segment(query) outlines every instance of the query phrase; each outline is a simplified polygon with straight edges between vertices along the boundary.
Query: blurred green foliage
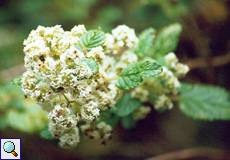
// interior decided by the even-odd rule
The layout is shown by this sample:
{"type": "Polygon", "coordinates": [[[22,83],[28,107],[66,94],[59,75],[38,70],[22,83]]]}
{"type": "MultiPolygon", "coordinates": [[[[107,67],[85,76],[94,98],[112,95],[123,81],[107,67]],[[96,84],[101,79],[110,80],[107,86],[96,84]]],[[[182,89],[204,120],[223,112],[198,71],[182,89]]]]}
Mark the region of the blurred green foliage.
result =
{"type": "Polygon", "coordinates": [[[13,86],[12,84],[8,83],[0,88],[0,129],[5,129],[6,127],[10,127],[15,129],[21,131],[29,133],[39,132],[47,125],[49,121],[48,122],[47,112],[45,111],[38,105],[33,101],[29,99],[25,101],[25,99],[22,92],[20,88],[20,86],[13,86]]]}
{"type": "Polygon", "coordinates": [[[1,35],[0,44],[0,70],[3,69],[9,68],[15,65],[22,64],[24,55],[22,41],[27,38],[28,33],[39,25],[48,26],[53,26],[57,24],[62,25],[65,30],[70,30],[74,25],[85,24],[87,29],[91,29],[101,27],[103,31],[109,32],[119,24],[125,24],[135,29],[139,32],[149,27],[159,28],[173,22],[177,21],[179,17],[188,11],[189,7],[193,4],[193,0],[148,0],[128,0],[124,1],[120,0],[114,1],[100,0],[67,0],[63,1],[55,0],[16,0],[18,1],[10,0],[2,0],[0,3],[0,37],[1,35]]]}

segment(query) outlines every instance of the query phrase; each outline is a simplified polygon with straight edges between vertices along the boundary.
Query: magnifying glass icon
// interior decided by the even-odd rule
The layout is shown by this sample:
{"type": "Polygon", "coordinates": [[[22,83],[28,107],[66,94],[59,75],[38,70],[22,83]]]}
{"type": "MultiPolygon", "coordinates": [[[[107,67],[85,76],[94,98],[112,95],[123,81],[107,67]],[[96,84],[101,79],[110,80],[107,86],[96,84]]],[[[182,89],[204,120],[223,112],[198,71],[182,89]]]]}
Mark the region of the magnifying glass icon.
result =
{"type": "Polygon", "coordinates": [[[16,158],[18,155],[14,150],[15,150],[15,146],[13,142],[9,141],[8,141],[4,143],[3,147],[4,151],[8,153],[12,153],[16,158]]]}

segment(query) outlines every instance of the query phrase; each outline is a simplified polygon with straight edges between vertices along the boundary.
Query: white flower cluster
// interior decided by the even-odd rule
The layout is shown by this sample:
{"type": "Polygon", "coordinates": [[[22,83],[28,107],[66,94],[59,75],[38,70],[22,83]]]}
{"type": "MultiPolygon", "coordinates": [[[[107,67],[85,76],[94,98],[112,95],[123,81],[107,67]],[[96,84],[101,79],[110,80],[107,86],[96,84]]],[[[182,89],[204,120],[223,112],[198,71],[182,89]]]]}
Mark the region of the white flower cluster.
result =
{"type": "Polygon", "coordinates": [[[189,70],[188,66],[184,64],[180,63],[178,63],[178,59],[174,53],[173,52],[169,53],[169,54],[165,56],[165,60],[166,62],[169,66],[168,68],[173,71],[175,72],[175,73],[178,77],[182,77],[186,75],[189,70]]]}
{"type": "Polygon", "coordinates": [[[125,51],[121,56],[119,60],[116,65],[116,72],[118,73],[123,69],[126,67],[127,67],[128,64],[134,63],[138,61],[138,58],[136,54],[131,51],[127,50],[129,51],[125,51]]]}
{"type": "Polygon", "coordinates": [[[112,128],[109,124],[108,126],[105,122],[100,122],[99,124],[95,125],[96,124],[90,125],[91,124],[81,125],[81,129],[85,136],[91,139],[93,139],[97,140],[102,139],[102,144],[106,144],[106,140],[108,140],[112,139],[111,132],[112,134],[112,128]]]}
{"type": "Polygon", "coordinates": [[[125,25],[119,25],[118,27],[112,30],[112,35],[108,33],[106,35],[106,41],[104,45],[105,45],[105,53],[111,53],[116,54],[124,47],[132,48],[136,47],[139,41],[135,34],[134,29],[132,29],[125,25]]]}
{"type": "Polygon", "coordinates": [[[74,128],[68,132],[63,134],[59,139],[60,139],[59,145],[61,145],[59,146],[66,149],[70,149],[76,147],[77,145],[80,141],[79,133],[79,129],[76,127],[74,128]]]}
{"type": "Polygon", "coordinates": [[[112,29],[112,33],[119,46],[122,47],[125,45],[129,47],[130,48],[135,47],[138,43],[139,40],[138,39],[135,34],[134,29],[131,29],[125,25],[121,25],[119,26],[113,30],[112,29]]]}
{"type": "MultiPolygon", "coordinates": [[[[107,110],[114,106],[122,94],[121,90],[117,88],[114,81],[104,81],[107,79],[118,76],[116,70],[121,70],[129,64],[137,61],[137,56],[133,53],[128,51],[123,54],[121,60],[118,65],[114,65],[115,61],[114,57],[103,54],[106,53],[117,53],[122,54],[122,48],[126,47],[131,48],[137,46],[138,40],[133,30],[124,25],[118,27],[112,31],[112,34],[106,34],[106,40],[103,46],[95,47],[88,51],[83,48],[80,44],[80,37],[88,32],[83,25],[76,26],[69,31],[64,31],[59,24],[53,27],[46,27],[40,26],[35,30],[31,31],[28,38],[24,42],[25,62],[25,66],[27,70],[23,75],[22,82],[22,89],[26,97],[34,99],[41,105],[44,110],[48,111],[50,120],[49,129],[53,136],[60,139],[60,146],[66,148],[75,147],[79,141],[79,133],[77,125],[79,121],[86,121],[86,126],[93,122],[99,115],[101,110],[107,110]],[[95,62],[99,69],[98,73],[92,70],[88,64],[87,59],[95,62]],[[78,44],[80,48],[76,47],[78,44]]],[[[111,128],[103,123],[97,126],[101,133],[106,140],[111,133],[111,128]]]]}
{"type": "Polygon", "coordinates": [[[141,120],[146,118],[147,114],[151,112],[151,108],[148,106],[141,106],[136,109],[138,110],[136,110],[132,113],[133,119],[137,121],[137,120],[141,120]]]}
{"type": "Polygon", "coordinates": [[[154,108],[158,110],[160,110],[164,111],[166,109],[172,109],[173,108],[173,104],[169,98],[164,94],[160,96],[159,96],[155,102],[154,108]]]}
{"type": "Polygon", "coordinates": [[[77,127],[77,118],[75,114],[71,114],[70,108],[62,107],[60,105],[56,105],[54,109],[50,112],[48,117],[51,119],[49,126],[49,130],[50,130],[53,136],[53,137],[61,139],[60,140],[59,145],[64,148],[69,148],[76,147],[79,142],[80,142],[79,137],[79,131],[77,127]]]}
{"type": "Polygon", "coordinates": [[[77,126],[77,121],[84,121],[90,124],[99,114],[100,110],[105,110],[114,106],[121,94],[121,91],[117,88],[113,82],[104,82],[104,79],[115,75],[110,75],[111,71],[115,71],[115,67],[109,63],[115,59],[105,55],[101,46],[93,48],[91,51],[84,52],[76,48],[79,43],[80,37],[87,32],[83,24],[76,26],[70,31],[64,31],[60,25],[52,27],[46,27],[40,26],[35,30],[32,31],[29,36],[24,42],[25,62],[25,66],[27,70],[23,75],[22,82],[22,89],[26,96],[36,100],[44,109],[50,112],[49,117],[51,120],[49,128],[54,137],[60,139],[60,145],[66,148],[68,146],[75,146],[79,142],[79,138],[77,126]],[[94,73],[85,61],[86,57],[88,59],[94,60],[100,68],[99,73],[94,73]],[[75,113],[70,114],[71,110],[75,113]]]}

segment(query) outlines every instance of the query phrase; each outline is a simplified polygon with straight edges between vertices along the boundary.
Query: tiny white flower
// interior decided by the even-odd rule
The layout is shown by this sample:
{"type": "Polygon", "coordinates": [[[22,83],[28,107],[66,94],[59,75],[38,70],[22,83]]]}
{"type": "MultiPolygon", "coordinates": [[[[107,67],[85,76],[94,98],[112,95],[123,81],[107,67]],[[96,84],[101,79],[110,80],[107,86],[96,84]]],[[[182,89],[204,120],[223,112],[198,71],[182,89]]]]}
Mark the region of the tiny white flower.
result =
{"type": "Polygon", "coordinates": [[[155,102],[154,107],[155,109],[159,110],[172,109],[173,108],[173,104],[169,98],[164,94],[160,96],[159,96],[155,102]]]}
{"type": "Polygon", "coordinates": [[[119,25],[118,27],[112,30],[112,34],[114,37],[115,40],[116,38],[117,44],[121,47],[123,47],[125,45],[129,47],[130,48],[131,48],[135,47],[138,43],[139,41],[135,34],[134,29],[132,29],[125,25],[119,25]]]}
{"type": "Polygon", "coordinates": [[[140,120],[146,118],[147,114],[149,114],[151,112],[151,108],[148,106],[141,106],[132,113],[133,119],[137,121],[138,120],[140,120]]]}
{"type": "Polygon", "coordinates": [[[67,149],[72,149],[76,147],[80,141],[79,129],[76,127],[74,128],[68,132],[63,134],[59,139],[60,140],[59,145],[61,147],[67,149]]]}

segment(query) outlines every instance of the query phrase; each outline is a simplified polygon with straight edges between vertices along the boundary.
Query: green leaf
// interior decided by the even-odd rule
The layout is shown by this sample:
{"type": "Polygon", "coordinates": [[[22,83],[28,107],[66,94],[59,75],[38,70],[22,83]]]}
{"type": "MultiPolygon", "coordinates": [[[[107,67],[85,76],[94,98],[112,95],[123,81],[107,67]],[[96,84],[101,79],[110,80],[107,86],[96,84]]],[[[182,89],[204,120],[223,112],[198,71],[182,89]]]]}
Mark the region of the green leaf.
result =
{"type": "Polygon", "coordinates": [[[181,86],[179,90],[180,93],[188,92],[192,90],[194,86],[191,84],[185,83],[181,83],[181,86]]]}
{"type": "Polygon", "coordinates": [[[97,122],[95,123],[99,124],[101,122],[106,122],[107,125],[108,123],[111,127],[115,127],[119,121],[120,119],[121,118],[116,115],[116,111],[115,111],[112,109],[116,107],[114,107],[109,110],[104,111],[100,111],[100,114],[99,119],[101,119],[97,122]]]}
{"type": "Polygon", "coordinates": [[[230,119],[230,106],[229,95],[227,91],[223,88],[215,86],[197,84],[193,86],[189,84],[183,84],[181,89],[180,91],[181,95],[179,103],[179,107],[182,112],[191,117],[195,119],[206,120],[226,120],[230,119]]]}
{"type": "Polygon", "coordinates": [[[47,125],[41,133],[40,131],[40,134],[41,138],[49,140],[51,140],[55,139],[52,135],[50,131],[49,132],[48,127],[47,125]]]}
{"type": "Polygon", "coordinates": [[[23,103],[23,93],[20,86],[15,86],[10,83],[8,83],[0,87],[0,111],[6,112],[6,110],[17,109],[17,110],[21,110],[23,107],[22,101],[23,103]]]}
{"type": "Polygon", "coordinates": [[[19,110],[23,110],[24,107],[22,106],[24,105],[22,99],[12,99],[5,103],[6,106],[15,108],[15,109],[19,110]]]}
{"type": "Polygon", "coordinates": [[[179,35],[182,29],[181,25],[179,23],[175,23],[162,29],[159,33],[157,37],[153,48],[152,49],[152,58],[154,58],[156,59],[176,50],[178,43],[179,39],[179,35]]]}
{"type": "Polygon", "coordinates": [[[135,111],[141,104],[142,103],[138,100],[140,99],[132,98],[131,97],[129,93],[127,93],[123,95],[121,99],[118,99],[120,100],[116,103],[117,111],[117,115],[121,117],[124,117],[135,111]]]}
{"type": "Polygon", "coordinates": [[[167,62],[165,60],[165,56],[161,57],[160,57],[156,60],[161,66],[165,66],[167,69],[169,67],[167,62]]]}
{"type": "Polygon", "coordinates": [[[82,62],[85,62],[89,67],[94,74],[98,73],[99,72],[99,68],[97,64],[94,60],[86,58],[84,58],[83,57],[82,62]]]}
{"type": "Polygon", "coordinates": [[[83,51],[80,45],[78,44],[74,46],[76,47],[75,48],[82,52],[83,52],[83,51]]]}
{"type": "Polygon", "coordinates": [[[155,37],[155,31],[156,33],[155,29],[151,28],[149,28],[145,30],[140,34],[139,39],[139,41],[138,46],[134,49],[134,53],[135,53],[139,56],[150,56],[151,48],[153,46],[153,42],[155,37]]]}
{"type": "Polygon", "coordinates": [[[6,118],[7,124],[11,127],[20,131],[26,132],[29,133],[40,132],[44,127],[48,123],[47,112],[42,109],[41,107],[36,104],[29,102],[27,103],[29,104],[25,104],[23,110],[11,110],[6,113],[6,118]]]}
{"type": "Polygon", "coordinates": [[[21,82],[23,75],[20,76],[20,77],[13,79],[14,80],[10,83],[13,85],[22,85],[22,82],[21,82]]]}
{"type": "Polygon", "coordinates": [[[122,116],[121,123],[122,127],[125,129],[131,130],[132,129],[136,126],[136,122],[133,118],[132,114],[127,115],[129,116],[123,117],[122,116]]]}
{"type": "Polygon", "coordinates": [[[141,61],[143,62],[138,62],[130,64],[120,72],[117,82],[117,86],[121,89],[126,90],[133,88],[139,85],[143,80],[142,78],[144,77],[148,77],[159,74],[162,72],[162,67],[157,62],[141,61]]]}
{"type": "Polygon", "coordinates": [[[5,117],[1,116],[0,117],[0,130],[4,130],[7,126],[7,123],[5,117]]]}
{"type": "Polygon", "coordinates": [[[85,49],[89,51],[93,48],[100,46],[102,46],[104,44],[105,40],[106,37],[104,32],[100,30],[91,30],[93,31],[89,31],[81,36],[80,39],[80,45],[85,48],[85,49]]]}
{"type": "Polygon", "coordinates": [[[38,78],[35,83],[36,85],[39,84],[39,81],[40,83],[42,79],[38,78]]]}
{"type": "Polygon", "coordinates": [[[42,82],[43,83],[47,81],[46,79],[42,79],[38,78],[35,83],[36,85],[42,82]]]}
{"type": "Polygon", "coordinates": [[[52,51],[52,42],[50,41],[48,42],[50,50],[52,51]]]}

